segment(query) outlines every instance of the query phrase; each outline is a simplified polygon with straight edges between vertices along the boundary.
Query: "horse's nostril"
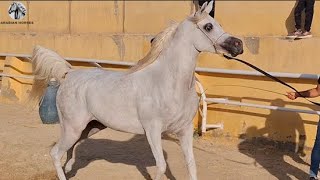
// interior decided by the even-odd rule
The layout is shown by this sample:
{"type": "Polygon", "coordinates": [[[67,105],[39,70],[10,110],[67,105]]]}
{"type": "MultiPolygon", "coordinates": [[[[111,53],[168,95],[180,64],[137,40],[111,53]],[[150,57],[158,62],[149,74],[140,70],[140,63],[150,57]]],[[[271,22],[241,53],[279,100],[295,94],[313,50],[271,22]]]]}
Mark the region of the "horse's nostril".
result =
{"type": "Polygon", "coordinates": [[[235,41],[235,46],[242,46],[242,42],[240,41],[235,41]]]}

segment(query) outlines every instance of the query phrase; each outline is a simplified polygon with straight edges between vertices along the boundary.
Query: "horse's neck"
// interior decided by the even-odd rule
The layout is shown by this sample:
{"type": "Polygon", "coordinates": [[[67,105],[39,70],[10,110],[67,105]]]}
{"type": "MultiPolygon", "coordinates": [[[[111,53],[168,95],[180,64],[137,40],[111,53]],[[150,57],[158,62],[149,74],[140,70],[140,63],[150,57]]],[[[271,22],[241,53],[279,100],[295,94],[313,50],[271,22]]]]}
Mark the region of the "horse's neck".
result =
{"type": "Polygon", "coordinates": [[[196,65],[196,60],[199,53],[194,47],[189,39],[187,32],[177,30],[177,31],[174,37],[171,41],[168,47],[164,49],[157,60],[157,65],[153,66],[154,70],[156,70],[152,72],[159,72],[161,69],[161,74],[160,76],[164,78],[161,82],[175,88],[183,90],[193,87],[194,83],[194,72],[196,65]]]}

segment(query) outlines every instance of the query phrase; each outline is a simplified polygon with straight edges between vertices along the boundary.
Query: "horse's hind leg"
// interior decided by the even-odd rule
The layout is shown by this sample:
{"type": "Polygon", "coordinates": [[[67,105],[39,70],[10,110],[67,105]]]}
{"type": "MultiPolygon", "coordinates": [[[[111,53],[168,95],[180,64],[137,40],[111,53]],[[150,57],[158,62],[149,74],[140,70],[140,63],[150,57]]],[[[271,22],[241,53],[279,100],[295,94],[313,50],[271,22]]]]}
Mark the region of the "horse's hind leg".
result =
{"type": "Polygon", "coordinates": [[[89,122],[85,129],[83,130],[81,135],[79,139],[67,152],[67,159],[65,165],[65,171],[66,173],[70,172],[75,161],[74,150],[76,144],[82,140],[83,140],[93,135],[106,128],[106,126],[105,126],[99,122],[95,120],[94,120],[90,122],[89,122]]]}
{"type": "Polygon", "coordinates": [[[72,121],[70,121],[66,122],[66,119],[60,118],[61,119],[62,119],[61,123],[63,123],[61,131],[61,137],[59,140],[52,149],[50,153],[52,158],[54,162],[54,165],[56,169],[58,176],[60,180],[66,180],[65,174],[64,174],[61,163],[61,159],[65,152],[71,148],[77,141],[80,137],[82,132],[85,128],[89,120],[87,120],[77,121],[80,122],[72,126],[72,121]]]}

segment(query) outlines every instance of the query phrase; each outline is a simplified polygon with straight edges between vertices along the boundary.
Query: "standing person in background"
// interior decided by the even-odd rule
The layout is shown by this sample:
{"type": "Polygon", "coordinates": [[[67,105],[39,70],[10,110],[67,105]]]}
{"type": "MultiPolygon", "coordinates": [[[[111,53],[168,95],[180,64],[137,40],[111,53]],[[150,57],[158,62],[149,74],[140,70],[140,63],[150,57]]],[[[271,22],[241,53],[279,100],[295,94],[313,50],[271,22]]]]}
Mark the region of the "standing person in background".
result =
{"type": "Polygon", "coordinates": [[[315,0],[298,0],[298,3],[294,10],[295,26],[295,31],[288,35],[288,37],[297,38],[308,38],[312,37],[311,31],[311,26],[314,12],[314,8],[315,0]],[[305,11],[305,19],[304,32],[301,28],[301,15],[303,11],[304,9],[305,11]]]}
{"type": "MultiPolygon", "coordinates": [[[[212,1],[212,0],[195,0],[194,3],[196,7],[196,10],[198,10],[205,2],[210,3],[208,2],[212,1]]],[[[213,2],[213,7],[209,14],[212,18],[214,18],[215,6],[215,0],[213,0],[213,2]]]]}

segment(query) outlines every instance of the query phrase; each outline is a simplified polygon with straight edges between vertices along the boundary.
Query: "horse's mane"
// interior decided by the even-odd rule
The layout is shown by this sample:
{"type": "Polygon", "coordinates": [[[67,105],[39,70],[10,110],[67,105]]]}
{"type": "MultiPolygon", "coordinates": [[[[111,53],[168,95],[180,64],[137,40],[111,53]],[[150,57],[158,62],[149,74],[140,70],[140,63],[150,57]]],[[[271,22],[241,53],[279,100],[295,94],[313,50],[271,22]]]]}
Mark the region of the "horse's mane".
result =
{"type": "Polygon", "coordinates": [[[25,13],[26,9],[22,6],[19,4],[17,4],[18,9],[22,12],[25,13]]]}
{"type": "Polygon", "coordinates": [[[138,71],[144,68],[154,62],[158,57],[164,48],[172,38],[179,24],[180,23],[174,23],[156,36],[154,40],[152,42],[150,51],[148,53],[143,59],[139,60],[137,64],[131,68],[130,68],[128,72],[131,73],[138,71]]]}

